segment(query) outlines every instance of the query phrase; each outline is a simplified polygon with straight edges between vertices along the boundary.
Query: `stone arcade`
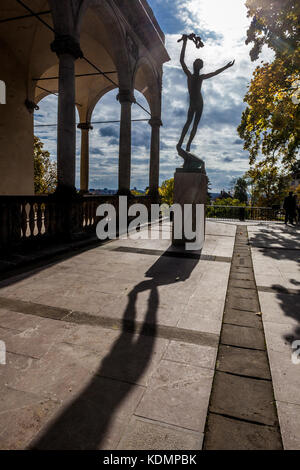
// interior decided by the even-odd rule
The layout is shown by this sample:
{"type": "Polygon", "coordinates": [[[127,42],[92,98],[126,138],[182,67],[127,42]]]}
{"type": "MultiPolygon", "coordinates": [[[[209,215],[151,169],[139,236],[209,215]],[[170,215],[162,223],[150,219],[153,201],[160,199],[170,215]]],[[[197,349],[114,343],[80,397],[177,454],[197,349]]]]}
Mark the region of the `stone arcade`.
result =
{"type": "MultiPolygon", "coordinates": [[[[20,202],[17,212],[18,217],[12,216],[11,200],[2,197],[1,203],[5,207],[1,221],[0,238],[4,243],[19,231],[20,225],[22,236],[29,230],[32,236],[57,232],[59,224],[58,211],[54,218],[50,203],[34,197],[33,139],[34,133],[33,112],[38,109],[38,102],[50,93],[58,93],[57,157],[58,177],[57,193],[66,196],[75,192],[75,172],[76,136],[75,105],[80,119],[81,139],[80,194],[87,194],[89,185],[89,133],[94,107],[106,93],[115,88],[119,88],[118,99],[120,106],[119,172],[118,194],[129,194],[131,171],[131,112],[135,89],[143,93],[149,105],[150,112],[145,111],[145,118],[149,117],[152,135],[151,139],[149,184],[150,192],[148,202],[157,196],[159,181],[159,159],[161,112],[162,70],[163,63],[169,60],[164,44],[164,36],[146,0],[72,0],[68,1],[54,0],[35,0],[19,1],[3,0],[1,4],[0,53],[1,67],[0,78],[6,85],[6,105],[1,106],[0,123],[0,196],[23,196],[13,200],[20,202]],[[39,223],[33,221],[26,227],[26,214],[33,217],[32,204],[39,223]],[[16,220],[17,227],[9,226],[8,220],[16,220]],[[25,204],[30,205],[31,209],[25,208],[25,204]]],[[[95,199],[82,197],[81,204],[77,204],[76,217],[80,225],[95,227],[95,199]],[[82,210],[90,205],[89,214],[81,225],[82,210]]]]}
{"type": "Polygon", "coordinates": [[[0,171],[2,176],[0,184],[0,195],[33,195],[33,112],[40,100],[51,92],[59,93],[57,141],[58,153],[58,184],[60,188],[72,189],[75,185],[75,103],[78,110],[82,135],[81,166],[81,191],[88,191],[89,163],[88,143],[90,124],[94,108],[103,95],[118,85],[121,113],[119,167],[119,190],[126,193],[130,188],[131,126],[131,111],[135,89],[141,91],[148,101],[151,113],[149,120],[152,130],[150,177],[149,187],[155,192],[158,186],[159,130],[161,123],[161,100],[162,66],[169,58],[164,46],[164,36],[146,1],[110,0],[73,0],[66,2],[58,0],[31,0],[26,3],[8,0],[2,0],[1,5],[0,52],[1,67],[0,78],[7,84],[7,105],[1,108],[1,147],[0,171]],[[112,72],[103,76],[102,72],[112,72]]]}

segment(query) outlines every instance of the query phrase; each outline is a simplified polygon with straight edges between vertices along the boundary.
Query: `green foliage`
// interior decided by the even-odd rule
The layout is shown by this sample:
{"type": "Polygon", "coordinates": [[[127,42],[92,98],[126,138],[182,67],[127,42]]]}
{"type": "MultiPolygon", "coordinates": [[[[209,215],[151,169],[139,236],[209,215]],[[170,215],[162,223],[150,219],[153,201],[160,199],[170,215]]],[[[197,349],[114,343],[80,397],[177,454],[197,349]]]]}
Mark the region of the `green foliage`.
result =
{"type": "Polygon", "coordinates": [[[209,205],[211,204],[212,197],[210,192],[211,188],[211,182],[208,176],[207,179],[207,197],[206,204],[209,205]]]}
{"type": "Polygon", "coordinates": [[[262,51],[262,47],[266,45],[274,51],[277,56],[291,53],[291,51],[295,51],[299,46],[299,24],[298,19],[300,15],[300,5],[298,0],[246,0],[246,6],[248,9],[248,16],[253,18],[247,34],[246,44],[253,43],[253,46],[250,55],[253,61],[257,59],[262,51]]]}
{"type": "Polygon", "coordinates": [[[159,189],[160,197],[161,195],[161,202],[164,204],[168,204],[170,207],[173,203],[174,197],[174,177],[170,179],[164,181],[159,189]]]}
{"type": "Polygon", "coordinates": [[[250,181],[251,189],[251,205],[261,207],[271,207],[274,205],[280,205],[282,201],[287,194],[291,181],[290,174],[274,165],[270,162],[265,162],[263,161],[253,166],[246,174],[250,181]]]}
{"type": "Polygon", "coordinates": [[[233,198],[229,197],[231,198],[217,198],[213,203],[213,205],[221,206],[243,206],[247,205],[245,203],[240,201],[239,199],[233,198]]]}
{"type": "Polygon", "coordinates": [[[139,196],[145,196],[145,193],[143,193],[137,190],[131,190],[131,194],[138,197],[139,196]]]}
{"type": "Polygon", "coordinates": [[[245,178],[238,178],[235,184],[234,189],[234,199],[236,199],[240,201],[242,203],[247,203],[248,199],[247,190],[247,186],[248,186],[247,182],[245,178]]]}
{"type": "Polygon", "coordinates": [[[44,145],[38,137],[34,137],[34,186],[35,194],[39,194],[52,193],[56,188],[57,180],[57,176],[56,165],[50,160],[50,156],[49,152],[43,149],[44,145]]]}
{"type": "Polygon", "coordinates": [[[281,159],[283,164],[288,168],[295,162],[300,143],[300,105],[293,99],[295,82],[300,79],[300,32],[299,25],[300,5],[299,0],[247,0],[248,16],[252,17],[252,22],[247,33],[246,44],[253,43],[250,55],[252,60],[257,60],[265,44],[275,52],[275,57],[272,63],[264,63],[255,69],[249,89],[244,100],[248,105],[242,116],[241,123],[238,129],[239,135],[245,141],[244,148],[250,152],[250,164],[255,164],[257,158],[261,153],[266,163],[270,162],[275,156],[281,159]]]}

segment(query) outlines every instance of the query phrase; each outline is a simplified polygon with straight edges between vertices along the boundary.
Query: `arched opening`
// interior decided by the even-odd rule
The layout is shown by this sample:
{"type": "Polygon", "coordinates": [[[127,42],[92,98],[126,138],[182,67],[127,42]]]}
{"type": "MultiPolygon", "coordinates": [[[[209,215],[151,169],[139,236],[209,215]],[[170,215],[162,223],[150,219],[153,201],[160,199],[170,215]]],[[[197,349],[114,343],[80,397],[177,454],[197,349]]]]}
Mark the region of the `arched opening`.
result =
{"type": "MultiPolygon", "coordinates": [[[[51,163],[57,164],[57,119],[58,97],[54,94],[49,94],[40,100],[38,104],[39,108],[34,114],[34,136],[38,138],[43,145],[43,150],[49,152],[51,163]]],[[[77,128],[76,137],[76,188],[80,189],[80,143],[81,137],[80,130],[77,128]]],[[[78,111],[76,107],[76,123],[80,122],[78,111]]]]}
{"type": "Polygon", "coordinates": [[[119,154],[119,133],[120,105],[116,98],[119,90],[115,89],[106,93],[97,103],[93,111],[91,120],[93,128],[90,132],[89,189],[96,191],[101,191],[101,194],[112,194],[118,191],[118,176],[119,154]]]}
{"type": "Polygon", "coordinates": [[[53,94],[49,94],[40,100],[38,105],[39,109],[34,112],[34,134],[35,138],[34,147],[34,185],[35,193],[53,192],[55,190],[56,182],[57,148],[57,117],[58,97],[53,94]],[[47,174],[43,174],[43,167],[49,163],[47,174]],[[47,151],[49,154],[49,161],[47,157],[47,151]]]}
{"type": "MultiPolygon", "coordinates": [[[[94,129],[90,131],[89,188],[92,192],[101,190],[101,194],[112,194],[118,191],[119,142],[120,126],[120,104],[116,98],[119,91],[115,89],[108,92],[99,100],[93,111],[91,122],[94,129]]],[[[143,192],[148,185],[150,141],[151,135],[151,131],[148,121],[150,117],[146,112],[137,105],[133,103],[132,110],[132,154],[131,189],[139,190],[143,192]]],[[[148,103],[143,95],[139,92],[135,90],[135,96],[137,100],[145,109],[149,109],[148,103]]]]}
{"type": "MultiPolygon", "coordinates": [[[[149,185],[150,152],[151,134],[151,128],[149,124],[149,120],[151,116],[138,106],[135,104],[132,108],[132,139],[131,174],[131,190],[136,190],[141,193],[145,192],[149,185]]],[[[136,89],[135,92],[135,97],[139,104],[141,104],[146,110],[150,111],[148,102],[143,94],[136,89]]]]}

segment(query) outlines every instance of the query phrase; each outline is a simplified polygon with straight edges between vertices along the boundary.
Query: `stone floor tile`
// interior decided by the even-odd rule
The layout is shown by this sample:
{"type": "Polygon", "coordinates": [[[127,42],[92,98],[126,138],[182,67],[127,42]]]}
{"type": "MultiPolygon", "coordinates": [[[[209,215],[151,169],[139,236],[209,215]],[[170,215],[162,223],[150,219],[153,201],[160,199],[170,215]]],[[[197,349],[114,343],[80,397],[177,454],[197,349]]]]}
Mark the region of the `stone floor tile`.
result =
{"type": "Polygon", "coordinates": [[[215,365],[216,358],[217,352],[217,348],[192,344],[184,343],[183,342],[171,341],[166,350],[164,354],[163,358],[167,360],[195,366],[199,367],[203,367],[211,369],[214,369],[215,365]]]}
{"type": "Polygon", "coordinates": [[[217,370],[234,374],[254,377],[271,380],[271,378],[268,361],[264,351],[247,349],[242,349],[235,347],[220,345],[217,366],[217,370]]]}
{"type": "Polygon", "coordinates": [[[203,434],[198,433],[173,426],[140,418],[133,416],[133,417],[128,427],[125,431],[121,440],[118,446],[118,450],[171,450],[175,451],[190,450],[201,450],[203,438],[203,434]]]}
{"type": "Polygon", "coordinates": [[[213,377],[213,371],[208,369],[181,364],[163,360],[158,368],[152,376],[150,383],[135,413],[140,416],[151,419],[175,425],[199,432],[204,432],[205,421],[213,377]]]}
{"type": "Polygon", "coordinates": [[[216,372],[212,393],[210,411],[214,413],[230,416],[237,419],[246,420],[267,425],[272,425],[276,424],[277,420],[273,398],[273,390],[271,381],[257,380],[221,372],[216,372]]]}
{"type": "Polygon", "coordinates": [[[300,414],[300,406],[292,403],[286,403],[279,401],[276,402],[280,425],[281,435],[282,435],[283,445],[285,450],[300,450],[300,422],[299,418],[300,414]]]}
{"type": "Polygon", "coordinates": [[[245,422],[214,414],[210,414],[208,421],[208,429],[204,446],[204,450],[281,450],[282,446],[279,433],[276,428],[270,426],[266,426],[245,422]],[[214,430],[213,436],[209,431],[211,426],[214,430]]]}

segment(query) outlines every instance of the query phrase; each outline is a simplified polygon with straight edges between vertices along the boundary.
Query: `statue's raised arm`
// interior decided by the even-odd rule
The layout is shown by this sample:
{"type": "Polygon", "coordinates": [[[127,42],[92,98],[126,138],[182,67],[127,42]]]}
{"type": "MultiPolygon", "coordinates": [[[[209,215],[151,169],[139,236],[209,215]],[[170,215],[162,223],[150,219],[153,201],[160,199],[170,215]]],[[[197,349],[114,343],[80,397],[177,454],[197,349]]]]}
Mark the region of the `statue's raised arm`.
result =
{"type": "Polygon", "coordinates": [[[236,60],[234,60],[230,62],[225,66],[219,69],[218,69],[214,72],[206,74],[203,74],[201,75],[202,79],[208,79],[213,77],[221,73],[228,68],[232,67],[234,65],[235,61],[236,60]]]}
{"type": "Polygon", "coordinates": [[[187,43],[188,37],[187,35],[183,35],[181,41],[182,39],[183,43],[180,58],[180,62],[184,72],[185,72],[186,75],[191,75],[191,73],[188,68],[185,62],[185,56],[187,43]]]}

